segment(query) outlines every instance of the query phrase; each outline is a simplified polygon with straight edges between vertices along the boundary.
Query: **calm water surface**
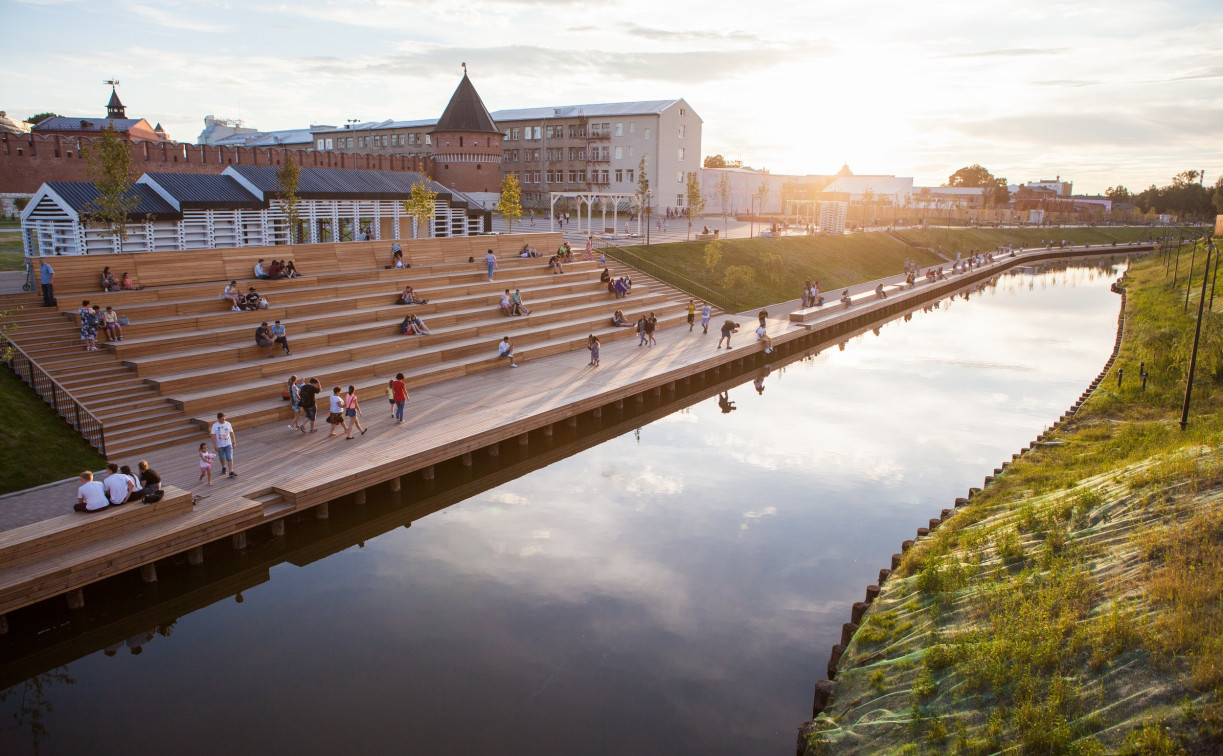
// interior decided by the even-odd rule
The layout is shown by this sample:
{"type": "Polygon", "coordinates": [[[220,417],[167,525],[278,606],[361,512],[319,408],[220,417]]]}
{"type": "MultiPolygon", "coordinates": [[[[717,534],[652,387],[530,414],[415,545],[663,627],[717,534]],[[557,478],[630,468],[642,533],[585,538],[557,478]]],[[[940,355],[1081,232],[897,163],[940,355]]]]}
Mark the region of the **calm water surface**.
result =
{"type": "Polygon", "coordinates": [[[326,524],[304,517],[290,523],[289,546],[256,541],[244,556],[210,552],[205,581],[184,567],[163,567],[161,583],[149,589],[129,575],[108,588],[117,598],[90,601],[96,622],[160,625],[163,632],[103,651],[112,638],[75,627],[50,608],[13,621],[47,621],[46,638],[70,635],[83,656],[68,661],[27,638],[17,655],[13,631],[0,645],[0,661],[35,677],[7,689],[0,704],[0,753],[296,753],[357,752],[441,754],[792,753],[797,725],[810,716],[811,693],[851,608],[903,540],[1058,417],[1102,366],[1111,350],[1119,301],[1108,289],[1116,270],[1076,267],[1046,274],[1005,276],[992,288],[913,315],[768,374],[759,393],[750,379],[729,391],[729,414],[714,396],[419,519],[407,530],[393,519],[400,505],[426,496],[415,476],[394,502],[371,496],[367,518],[390,517],[362,543],[324,558],[330,533],[344,531],[352,504],[336,503],[326,524]],[[172,624],[163,617],[175,601],[190,608],[172,624]],[[125,608],[133,592],[145,592],[138,607],[125,608]],[[191,595],[220,594],[191,607],[191,595]]]}

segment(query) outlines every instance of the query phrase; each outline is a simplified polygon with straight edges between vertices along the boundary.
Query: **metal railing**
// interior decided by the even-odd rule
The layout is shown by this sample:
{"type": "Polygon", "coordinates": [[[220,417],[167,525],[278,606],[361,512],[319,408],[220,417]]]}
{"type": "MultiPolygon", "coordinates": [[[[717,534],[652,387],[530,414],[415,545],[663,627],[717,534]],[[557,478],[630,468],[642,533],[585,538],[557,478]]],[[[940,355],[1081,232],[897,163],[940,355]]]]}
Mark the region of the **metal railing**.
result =
{"type": "Polygon", "coordinates": [[[679,273],[640,256],[621,247],[606,243],[600,249],[606,256],[637,269],[693,297],[707,301],[721,309],[728,312],[737,311],[736,303],[721,293],[711,289],[679,273]]]}
{"type": "Polygon", "coordinates": [[[13,353],[7,364],[12,370],[62,418],[104,456],[106,452],[103,428],[101,421],[67,390],[44,371],[17,345],[10,342],[13,353]]]}

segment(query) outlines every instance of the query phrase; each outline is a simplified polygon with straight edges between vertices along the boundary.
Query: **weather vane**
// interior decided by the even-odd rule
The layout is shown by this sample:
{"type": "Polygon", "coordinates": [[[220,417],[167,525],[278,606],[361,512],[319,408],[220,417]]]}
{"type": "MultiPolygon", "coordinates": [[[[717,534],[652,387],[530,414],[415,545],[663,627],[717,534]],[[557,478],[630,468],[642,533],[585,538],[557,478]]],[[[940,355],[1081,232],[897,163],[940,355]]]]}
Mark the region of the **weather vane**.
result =
{"type": "Polygon", "coordinates": [[[113,86],[111,87],[116,87],[120,85],[120,81],[116,78],[112,78],[104,81],[103,83],[106,84],[113,86]]]}
{"type": "Polygon", "coordinates": [[[461,64],[465,74],[467,73],[467,68],[466,63],[464,60],[461,64]]]}

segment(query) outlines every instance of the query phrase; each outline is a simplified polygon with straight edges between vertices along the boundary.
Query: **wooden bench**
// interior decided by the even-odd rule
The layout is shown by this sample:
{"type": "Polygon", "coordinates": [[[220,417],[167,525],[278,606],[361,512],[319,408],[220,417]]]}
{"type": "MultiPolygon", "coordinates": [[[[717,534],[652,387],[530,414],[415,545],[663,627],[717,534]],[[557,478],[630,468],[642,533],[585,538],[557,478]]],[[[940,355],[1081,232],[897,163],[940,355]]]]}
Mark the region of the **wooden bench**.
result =
{"type": "Polygon", "coordinates": [[[191,493],[172,486],[166,486],[163,498],[155,503],[132,502],[119,507],[108,507],[99,512],[83,513],[71,511],[72,502],[64,502],[69,513],[28,525],[0,532],[0,563],[8,568],[179,515],[191,510],[193,497],[191,493]]]}

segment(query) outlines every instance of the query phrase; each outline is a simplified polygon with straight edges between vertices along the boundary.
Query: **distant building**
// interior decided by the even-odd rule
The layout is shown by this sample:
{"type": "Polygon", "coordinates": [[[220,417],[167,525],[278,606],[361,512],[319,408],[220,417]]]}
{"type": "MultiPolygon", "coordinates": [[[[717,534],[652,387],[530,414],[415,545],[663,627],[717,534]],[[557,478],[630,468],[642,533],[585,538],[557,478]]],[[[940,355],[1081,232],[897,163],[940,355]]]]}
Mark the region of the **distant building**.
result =
{"type": "Polygon", "coordinates": [[[32,133],[42,136],[56,135],[65,136],[95,137],[108,128],[113,127],[120,138],[129,141],[139,140],[156,142],[171,141],[159,123],[155,126],[151,125],[144,118],[132,119],[126,117],[126,109],[118,97],[116,90],[112,84],[112,94],[107,106],[107,116],[102,118],[53,116],[43,120],[33,126],[32,133]]]}
{"type": "Polygon", "coordinates": [[[832,181],[823,190],[820,199],[845,201],[853,204],[875,202],[885,203],[901,207],[910,204],[913,193],[913,178],[890,175],[854,175],[845,164],[832,181]]]}
{"type": "MultiPolygon", "coordinates": [[[[231,165],[219,174],[145,173],[130,189],[138,205],[130,211],[129,237],[122,247],[124,252],[180,250],[288,244],[290,227],[277,201],[275,166],[231,165]]],[[[400,239],[415,235],[440,237],[465,236],[490,230],[490,215],[468,197],[429,180],[419,173],[303,168],[299,182],[300,214],[299,238],[311,243],[352,241],[367,228],[374,239],[400,239]],[[424,180],[438,195],[430,225],[412,234],[413,220],[404,214],[403,203],[414,184],[424,180]]],[[[117,253],[119,244],[104,228],[85,222],[99,191],[92,182],[54,182],[41,185],[21,215],[24,250],[32,255],[117,253]]]]}
{"type": "Polygon", "coordinates": [[[218,119],[211,115],[205,117],[205,127],[197,139],[197,144],[214,146],[277,147],[291,147],[309,150],[313,145],[312,129],[326,129],[335,127],[324,125],[317,125],[302,129],[292,129],[266,132],[244,126],[242,121],[218,119]]]}
{"type": "Polygon", "coordinates": [[[795,177],[768,173],[762,170],[738,167],[722,168],[700,168],[698,173],[702,195],[706,202],[705,215],[718,216],[723,215],[723,206],[720,188],[724,180],[727,188],[726,215],[733,216],[755,212],[757,214],[776,214],[782,211],[782,189],[786,181],[795,177]],[[769,190],[762,207],[757,196],[762,184],[768,184],[769,190]]]}
{"type": "Polygon", "coordinates": [[[29,133],[32,126],[24,121],[10,119],[5,111],[0,111],[0,133],[19,134],[25,134],[29,133]]]}
{"type": "Polygon", "coordinates": [[[1039,181],[1033,181],[1027,182],[1024,186],[1028,188],[1034,190],[1051,192],[1057,196],[1062,197],[1068,197],[1072,195],[1072,182],[1066,182],[1060,181],[1060,175],[1053,180],[1042,179],[1039,181]]]}
{"type": "Polygon", "coordinates": [[[981,208],[986,204],[985,187],[914,187],[911,204],[916,207],[936,209],[972,208],[981,208]]]}
{"type": "Polygon", "coordinates": [[[404,121],[390,120],[312,129],[315,149],[429,156],[434,159],[439,171],[451,171],[453,179],[438,178],[445,184],[495,204],[501,177],[512,172],[520,181],[524,206],[541,210],[548,207],[550,191],[636,193],[639,164],[644,157],[654,207],[683,208],[688,173],[700,170],[702,121],[684,99],[523,108],[488,112],[465,74],[445,111],[463,115],[458,121],[445,118],[404,121]],[[500,164],[478,157],[491,154],[486,131],[457,132],[454,125],[482,127],[485,114],[502,135],[500,164]],[[449,145],[439,145],[436,137],[443,126],[452,137],[449,145]],[[463,160],[449,162],[440,158],[459,149],[463,149],[463,160]],[[474,147],[482,138],[486,142],[478,154],[474,147]],[[498,165],[490,175],[488,165],[498,165]],[[488,179],[495,175],[495,186],[488,179]]]}

